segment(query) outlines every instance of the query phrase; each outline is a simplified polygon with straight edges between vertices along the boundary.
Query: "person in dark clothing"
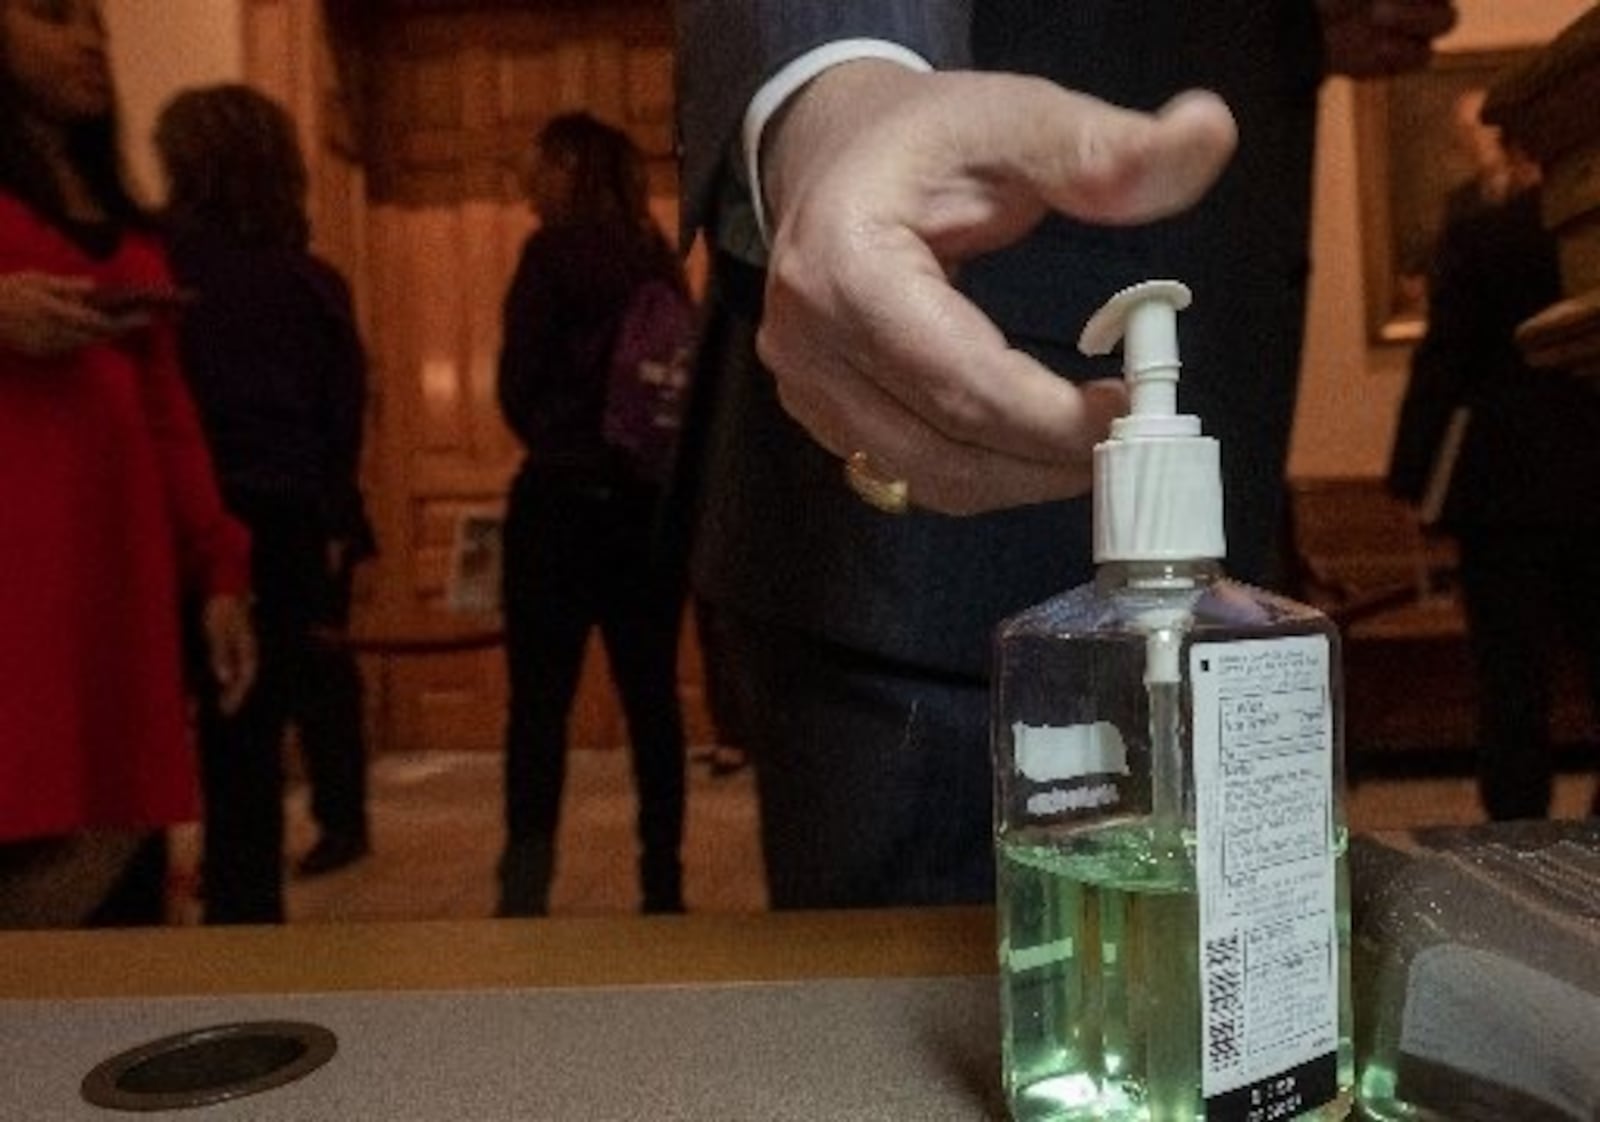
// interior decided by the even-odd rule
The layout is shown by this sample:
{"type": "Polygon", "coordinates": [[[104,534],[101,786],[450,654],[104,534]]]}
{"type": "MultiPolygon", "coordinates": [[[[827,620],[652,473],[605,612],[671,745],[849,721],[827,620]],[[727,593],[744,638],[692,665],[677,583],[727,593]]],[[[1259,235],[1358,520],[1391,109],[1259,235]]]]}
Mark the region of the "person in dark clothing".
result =
{"type": "Polygon", "coordinates": [[[1195,310],[1184,320],[1184,405],[1224,447],[1229,568],[1248,581],[1271,577],[1296,390],[1308,278],[1312,173],[1319,87],[1325,72],[1380,73],[1421,64],[1454,17],[1449,0],[1199,0],[1151,5],[1104,0],[685,0],[676,5],[685,233],[703,230],[714,251],[708,337],[735,318],[759,347],[729,348],[709,391],[692,587],[713,606],[754,718],[745,732],[761,798],[762,845],[775,907],[934,905],[993,899],[989,678],[992,629],[1006,616],[1091,578],[1090,449],[1127,404],[1115,363],[1083,359],[1074,343],[1089,315],[1122,286],[1174,276],[1195,288],[1195,310]]]}
{"type": "Polygon", "coordinates": [[[299,866],[308,875],[345,865],[369,851],[360,677],[352,655],[328,640],[348,620],[351,567],[373,549],[358,482],[366,370],[347,285],[335,269],[309,252],[305,169],[292,120],[278,104],[246,86],[224,85],[183,92],[163,110],[155,137],[169,184],[166,230],[175,276],[194,296],[180,327],[181,358],[215,456],[226,502],[253,532],[256,619],[263,667],[255,694],[239,714],[224,718],[202,689],[199,722],[205,796],[204,887],[207,923],[274,922],[283,919],[282,877],[283,822],[281,744],[290,720],[298,724],[321,837],[299,866]]]}
{"type": "MultiPolygon", "coordinates": [[[[1550,738],[1552,679],[1566,640],[1571,640],[1582,660],[1596,714],[1600,716],[1600,439],[1600,387],[1563,371],[1529,367],[1514,338],[1518,325],[1561,298],[1556,241],[1543,224],[1535,169],[1518,177],[1525,187],[1506,199],[1461,212],[1443,229],[1431,275],[1428,329],[1413,358],[1413,385],[1431,387],[1465,409],[1466,422],[1438,523],[1459,542],[1461,586],[1477,680],[1480,800],[1490,819],[1544,818],[1550,811],[1553,769],[1550,738]]],[[[1511,143],[1507,145],[1514,166],[1532,168],[1511,143]]]]}
{"type": "Polygon", "coordinates": [[[640,478],[602,435],[609,354],[631,294],[652,278],[686,291],[681,265],[648,214],[645,171],[640,154],[625,135],[583,113],[552,118],[537,138],[527,189],[542,223],[525,245],[504,305],[504,337],[498,376],[499,399],[506,420],[527,451],[511,487],[505,531],[503,599],[510,684],[505,776],[506,845],[499,865],[499,915],[537,915],[547,912],[563,783],[568,720],[590,629],[600,628],[627,721],[637,790],[641,881],[646,912],[683,909],[680,855],[685,799],[685,745],[675,671],[684,600],[682,568],[658,531],[659,487],[640,478]]]}

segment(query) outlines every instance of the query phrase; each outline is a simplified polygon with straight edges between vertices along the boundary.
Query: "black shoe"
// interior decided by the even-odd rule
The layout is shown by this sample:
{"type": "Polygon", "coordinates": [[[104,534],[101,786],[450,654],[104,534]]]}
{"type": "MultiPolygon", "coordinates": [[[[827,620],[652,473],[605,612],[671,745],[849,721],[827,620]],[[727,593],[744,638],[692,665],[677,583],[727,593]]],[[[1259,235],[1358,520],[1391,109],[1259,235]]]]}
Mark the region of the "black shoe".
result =
{"type": "Polygon", "coordinates": [[[685,912],[682,889],[682,872],[680,860],[675,856],[666,860],[640,859],[642,907],[643,914],[676,914],[685,912]]]}
{"type": "Polygon", "coordinates": [[[297,864],[297,874],[302,877],[315,877],[339,870],[367,856],[372,849],[366,836],[354,835],[324,834],[297,864]]]}
{"type": "Polygon", "coordinates": [[[494,915],[498,918],[529,918],[546,916],[549,910],[549,895],[554,863],[554,852],[548,841],[536,839],[509,842],[498,863],[499,898],[494,915]]]}

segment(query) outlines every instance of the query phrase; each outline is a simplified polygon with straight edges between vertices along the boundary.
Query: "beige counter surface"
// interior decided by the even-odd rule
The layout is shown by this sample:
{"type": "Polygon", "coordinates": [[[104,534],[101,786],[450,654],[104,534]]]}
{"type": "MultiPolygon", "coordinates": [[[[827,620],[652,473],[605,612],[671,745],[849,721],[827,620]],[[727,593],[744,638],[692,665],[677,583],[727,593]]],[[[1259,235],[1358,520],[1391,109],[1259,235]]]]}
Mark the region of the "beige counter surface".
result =
{"type": "Polygon", "coordinates": [[[778,1122],[982,1122],[1001,1117],[993,912],[973,909],[403,923],[0,934],[0,1119],[22,1104],[30,1122],[93,1122],[106,1116],[99,1093],[135,1094],[144,1116],[229,1122],[434,1122],[447,1117],[481,1122],[769,1119],[778,1122]],[[230,1097],[204,1105],[148,1096],[193,1093],[222,1086],[230,1097]],[[266,1057],[285,1081],[239,1089],[234,1079],[255,1080],[266,1057]]]}
{"type": "Polygon", "coordinates": [[[994,915],[989,909],[921,909],[914,910],[391,923],[292,925],[275,928],[198,928],[0,933],[0,1000],[405,990],[442,990],[785,980],[811,978],[950,976],[994,972],[994,915]]]}

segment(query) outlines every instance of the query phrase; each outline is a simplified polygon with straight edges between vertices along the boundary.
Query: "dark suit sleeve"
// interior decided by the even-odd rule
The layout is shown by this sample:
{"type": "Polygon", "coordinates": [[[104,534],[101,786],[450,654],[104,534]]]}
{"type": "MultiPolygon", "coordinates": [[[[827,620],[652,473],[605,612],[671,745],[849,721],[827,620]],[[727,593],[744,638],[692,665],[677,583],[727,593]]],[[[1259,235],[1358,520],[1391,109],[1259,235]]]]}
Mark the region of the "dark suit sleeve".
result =
{"type": "Polygon", "coordinates": [[[705,226],[717,176],[726,166],[746,108],[759,87],[785,64],[819,45],[847,38],[874,38],[902,44],[942,69],[965,63],[971,18],[971,0],[682,0],[677,5],[678,108],[682,155],[683,228],[689,232],[705,226]]]}
{"type": "Polygon", "coordinates": [[[1511,339],[1495,340],[1497,324],[1482,284],[1489,275],[1480,272],[1475,218],[1468,212],[1446,223],[1435,250],[1429,278],[1429,308],[1426,334],[1412,355],[1409,377],[1401,405],[1387,476],[1388,486],[1393,495],[1418,504],[1428,489],[1451,418],[1456,409],[1469,403],[1474,389],[1483,379],[1486,367],[1501,359],[1499,354],[1511,339]]]}

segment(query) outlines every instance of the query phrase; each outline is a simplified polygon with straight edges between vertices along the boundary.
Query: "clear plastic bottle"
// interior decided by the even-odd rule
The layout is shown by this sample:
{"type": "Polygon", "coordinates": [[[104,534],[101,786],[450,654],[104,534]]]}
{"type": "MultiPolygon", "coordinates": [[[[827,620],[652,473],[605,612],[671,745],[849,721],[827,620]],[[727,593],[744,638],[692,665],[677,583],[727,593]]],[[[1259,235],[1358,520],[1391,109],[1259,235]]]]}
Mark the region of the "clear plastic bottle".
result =
{"type": "Polygon", "coordinates": [[[1085,330],[1084,349],[1108,351],[1123,335],[1134,408],[1096,453],[1096,581],[1007,620],[998,633],[994,731],[1004,1078],[1016,1122],[1094,1119],[1164,1122],[1267,1122],[1344,1118],[1351,1107],[1352,1063],[1338,634],[1316,610],[1229,580],[1223,574],[1218,451],[1192,418],[1175,415],[1176,311],[1188,303],[1188,291],[1174,282],[1150,282],[1117,295],[1085,330]]]}

